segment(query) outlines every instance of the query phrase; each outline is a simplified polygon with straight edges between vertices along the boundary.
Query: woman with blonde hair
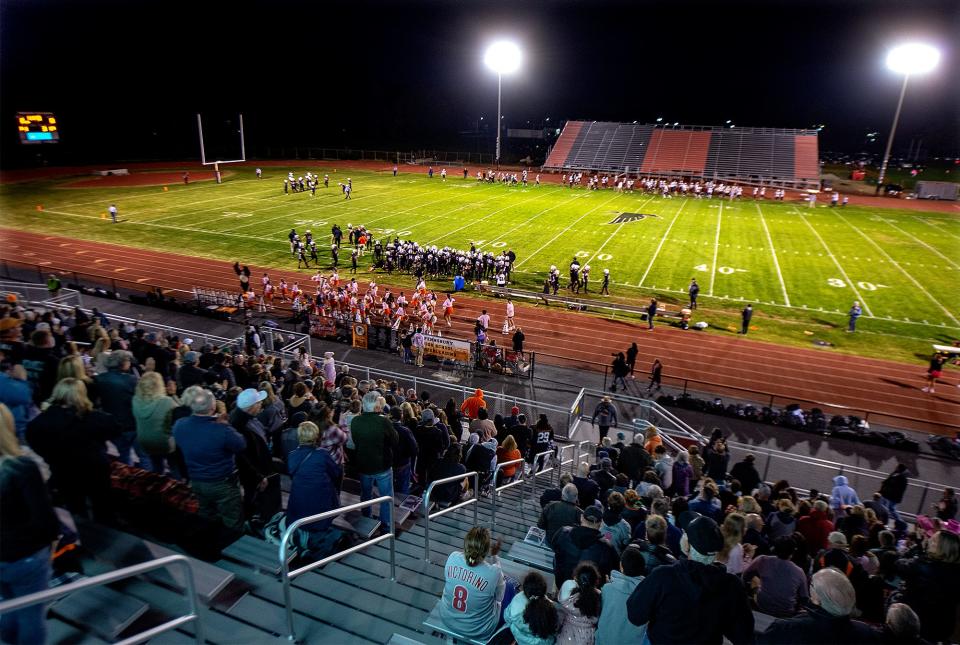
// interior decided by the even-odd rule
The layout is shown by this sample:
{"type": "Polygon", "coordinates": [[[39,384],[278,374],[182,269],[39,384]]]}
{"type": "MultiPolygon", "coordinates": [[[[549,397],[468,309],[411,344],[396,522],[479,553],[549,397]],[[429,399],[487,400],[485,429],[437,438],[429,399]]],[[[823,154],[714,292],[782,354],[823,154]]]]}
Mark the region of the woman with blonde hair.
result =
{"type": "MultiPolygon", "coordinates": [[[[7,600],[48,589],[51,575],[50,545],[59,535],[59,524],[38,466],[34,460],[22,454],[16,434],[13,415],[7,406],[0,402],[0,499],[4,500],[0,508],[0,596],[7,600]]],[[[4,642],[29,644],[46,642],[45,617],[46,607],[42,602],[20,610],[3,614],[0,618],[0,632],[4,642]]]]}
{"type": "MultiPolygon", "coordinates": [[[[342,478],[342,470],[329,451],[320,448],[321,430],[315,423],[306,420],[297,426],[298,447],[287,456],[287,466],[291,481],[291,488],[286,511],[287,526],[299,519],[333,510],[340,507],[339,493],[335,483],[342,478]]],[[[306,526],[303,530],[309,535],[308,544],[311,558],[318,559],[330,554],[342,533],[332,525],[333,518],[306,526]]]]}
{"type": "Polygon", "coordinates": [[[67,509],[74,514],[86,517],[88,500],[91,505],[95,519],[110,521],[112,514],[110,507],[110,462],[107,454],[106,441],[116,441],[121,429],[111,415],[93,409],[83,381],[69,377],[57,383],[44,411],[27,425],[26,439],[34,451],[46,461],[51,471],[50,485],[67,509]]]}
{"type": "Polygon", "coordinates": [[[94,401],[98,399],[98,391],[96,383],[89,375],[87,368],[81,356],[77,355],[70,355],[61,359],[57,371],[57,381],[70,377],[82,380],[87,389],[88,398],[94,401]]]}
{"type": "Polygon", "coordinates": [[[746,519],[744,515],[738,512],[734,512],[727,515],[720,528],[724,539],[724,545],[716,558],[717,562],[725,564],[727,572],[739,576],[750,562],[755,547],[751,544],[743,545],[742,541],[746,531],[746,519]]]}
{"type": "Polygon", "coordinates": [[[138,382],[132,400],[132,411],[136,425],[137,441],[141,449],[149,458],[149,470],[163,474],[169,465],[172,476],[179,478],[173,457],[175,450],[175,444],[172,434],[172,413],[177,404],[167,393],[166,385],[158,372],[152,371],[145,373],[138,382]]]}
{"type": "MultiPolygon", "coordinates": [[[[513,435],[507,435],[503,442],[496,450],[496,458],[498,463],[503,463],[520,459],[522,456],[515,439],[513,435]]],[[[505,466],[499,471],[497,485],[499,485],[506,481],[510,480],[516,475],[519,465],[518,463],[511,466],[505,466]]]]}
{"type": "Polygon", "coordinates": [[[653,425],[649,425],[645,431],[645,441],[644,448],[652,457],[656,448],[656,447],[662,445],[662,439],[659,434],[659,430],[653,425]]]}
{"type": "Polygon", "coordinates": [[[491,546],[490,531],[484,527],[473,527],[465,534],[463,551],[453,551],[448,557],[444,568],[445,584],[441,600],[440,615],[445,625],[467,638],[485,641],[494,633],[501,619],[501,608],[512,600],[514,588],[510,587],[509,598],[505,598],[507,584],[499,563],[500,540],[491,546]]]}
{"type": "Polygon", "coordinates": [[[921,636],[929,642],[953,642],[952,636],[956,633],[957,608],[960,603],[960,587],[957,583],[960,578],[960,536],[945,530],[939,530],[926,541],[925,552],[918,557],[901,559],[896,564],[896,572],[902,581],[901,593],[897,601],[908,604],[920,616],[921,636]]]}
{"type": "Polygon", "coordinates": [[[737,510],[745,515],[752,514],[761,514],[762,510],[758,502],[751,496],[747,495],[738,498],[737,505],[737,510]]]}

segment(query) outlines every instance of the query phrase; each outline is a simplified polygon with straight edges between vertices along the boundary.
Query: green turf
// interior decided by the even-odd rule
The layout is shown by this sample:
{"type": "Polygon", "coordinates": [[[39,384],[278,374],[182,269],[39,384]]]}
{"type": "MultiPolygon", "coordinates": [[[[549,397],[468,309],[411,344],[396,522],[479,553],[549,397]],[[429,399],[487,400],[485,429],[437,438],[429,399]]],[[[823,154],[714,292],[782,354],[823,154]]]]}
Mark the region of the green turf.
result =
{"type": "Polygon", "coordinates": [[[553,185],[524,188],[462,180],[454,171],[446,182],[423,175],[341,171],[316,163],[294,170],[299,174],[309,169],[331,173],[331,188],[310,193],[283,195],[281,182],[288,169],[268,168],[259,182],[250,168],[240,168],[223,184],[171,185],[167,193],[159,187],[67,189],[60,180],[0,186],[4,226],[281,268],[293,268],[286,236],[290,228],[311,229],[323,241],[332,224],[364,224],[380,237],[400,236],[424,244],[468,248],[472,241],[485,250],[513,249],[517,255],[516,286],[539,290],[546,270],[554,263],[564,272],[574,256],[591,265],[595,289],[604,268],[611,269],[613,301],[641,303],[653,294],[679,304],[693,276],[702,286],[700,319],[708,320],[714,333],[728,333],[745,301],[755,303],[756,338],[804,346],[825,339],[837,351],[915,361],[928,354],[931,342],[947,342],[960,334],[960,218],[947,214],[861,208],[854,204],[843,209],[786,203],[650,197],[646,195],[564,188],[553,185]],[[844,334],[845,313],[855,299],[865,304],[857,335],[844,334]],[[115,226],[100,218],[111,201],[117,204],[123,222],[115,226]],[[354,199],[345,201],[335,183],[353,177],[354,199]],[[649,215],[641,220],[618,224],[610,222],[624,211],[649,215]]]}

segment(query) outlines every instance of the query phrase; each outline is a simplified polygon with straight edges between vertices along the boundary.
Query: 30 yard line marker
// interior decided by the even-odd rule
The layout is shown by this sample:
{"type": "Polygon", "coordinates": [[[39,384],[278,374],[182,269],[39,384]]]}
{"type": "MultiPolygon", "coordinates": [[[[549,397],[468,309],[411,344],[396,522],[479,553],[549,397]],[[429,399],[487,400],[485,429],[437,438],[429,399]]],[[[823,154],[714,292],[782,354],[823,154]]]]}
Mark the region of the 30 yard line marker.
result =
{"type": "Polygon", "coordinates": [[[794,207],[792,210],[797,214],[818,239],[830,258],[831,258],[846,282],[852,289],[867,316],[871,318],[874,317],[867,303],[859,292],[855,283],[851,280],[842,267],[836,257],[816,230],[809,222],[804,214],[794,207]]]}
{"type": "Polygon", "coordinates": [[[686,205],[688,201],[686,198],[681,205],[661,239],[637,287],[642,287],[644,282],[659,254],[673,226],[679,217],[680,213],[686,205]]]}
{"type": "Polygon", "coordinates": [[[778,260],[778,257],[767,225],[761,209],[760,208],[759,203],[754,203],[760,216],[760,220],[764,230],[771,250],[776,271],[780,282],[785,303],[788,307],[791,304],[786,289],[784,280],[778,260]]]}
{"type": "Polygon", "coordinates": [[[709,290],[707,295],[711,296],[713,295],[714,283],[717,270],[717,262],[719,247],[719,241],[721,226],[723,207],[723,202],[721,199],[718,215],[714,253],[709,290]]]}
{"type": "Polygon", "coordinates": [[[881,247],[871,238],[841,215],[835,212],[834,214],[873,246],[892,264],[898,269],[924,294],[935,304],[956,324],[960,326],[960,321],[952,313],[927,291],[924,287],[881,247]]]}

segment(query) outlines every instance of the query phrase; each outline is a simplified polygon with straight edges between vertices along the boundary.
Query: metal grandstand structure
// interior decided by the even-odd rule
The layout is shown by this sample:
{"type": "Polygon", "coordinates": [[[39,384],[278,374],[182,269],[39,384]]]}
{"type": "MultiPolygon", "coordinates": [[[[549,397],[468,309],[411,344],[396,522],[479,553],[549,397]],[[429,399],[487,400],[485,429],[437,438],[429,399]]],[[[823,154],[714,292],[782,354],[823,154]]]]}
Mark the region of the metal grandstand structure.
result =
{"type": "Polygon", "coordinates": [[[612,173],[638,177],[679,178],[707,180],[798,189],[819,189],[818,131],[802,129],[668,125],[586,121],[568,121],[544,165],[543,170],[612,173]]]}

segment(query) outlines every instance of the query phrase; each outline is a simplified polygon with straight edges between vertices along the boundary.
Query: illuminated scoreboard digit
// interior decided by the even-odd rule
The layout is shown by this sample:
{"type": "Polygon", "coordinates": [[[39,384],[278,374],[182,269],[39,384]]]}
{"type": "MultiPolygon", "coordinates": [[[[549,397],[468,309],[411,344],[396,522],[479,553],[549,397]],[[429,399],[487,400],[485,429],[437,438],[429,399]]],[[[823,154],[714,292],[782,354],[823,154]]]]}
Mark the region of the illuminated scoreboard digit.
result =
{"type": "Polygon", "coordinates": [[[19,112],[17,116],[18,122],[18,129],[21,143],[26,144],[53,143],[59,142],[59,125],[53,113],[45,112],[19,112]]]}

